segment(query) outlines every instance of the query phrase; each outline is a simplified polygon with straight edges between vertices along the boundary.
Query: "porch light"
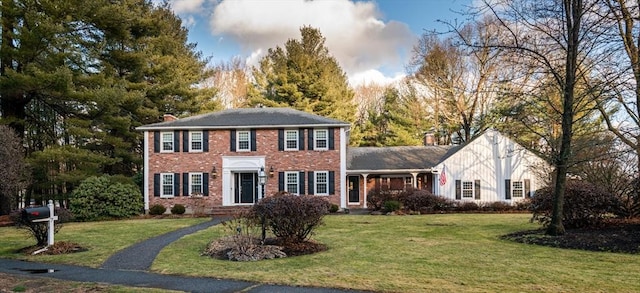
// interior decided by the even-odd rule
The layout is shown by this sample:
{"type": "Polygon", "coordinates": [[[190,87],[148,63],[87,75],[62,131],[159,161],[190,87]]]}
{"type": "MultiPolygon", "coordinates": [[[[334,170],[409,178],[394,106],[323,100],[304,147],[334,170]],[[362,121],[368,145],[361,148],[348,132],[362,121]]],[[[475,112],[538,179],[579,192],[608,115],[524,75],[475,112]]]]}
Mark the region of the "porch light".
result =
{"type": "Polygon", "coordinates": [[[264,167],[261,167],[258,176],[258,180],[260,185],[264,186],[266,183],[266,176],[265,172],[264,167]]]}
{"type": "Polygon", "coordinates": [[[217,173],[216,167],[214,165],[211,172],[211,177],[214,179],[216,179],[218,174],[217,173]]]}
{"type": "Polygon", "coordinates": [[[269,172],[269,177],[272,178],[274,177],[274,171],[275,173],[273,166],[271,166],[269,172]]]}

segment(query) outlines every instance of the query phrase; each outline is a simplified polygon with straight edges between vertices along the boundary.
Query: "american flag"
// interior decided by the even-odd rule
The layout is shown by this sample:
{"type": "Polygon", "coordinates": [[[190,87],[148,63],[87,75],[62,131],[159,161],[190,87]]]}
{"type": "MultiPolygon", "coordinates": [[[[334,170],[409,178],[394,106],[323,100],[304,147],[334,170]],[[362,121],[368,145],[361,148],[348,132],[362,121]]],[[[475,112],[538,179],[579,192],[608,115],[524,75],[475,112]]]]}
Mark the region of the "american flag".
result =
{"type": "Polygon", "coordinates": [[[443,168],[441,175],[440,173],[439,182],[440,186],[441,186],[445,185],[447,180],[446,175],[446,168],[444,165],[443,168]]]}

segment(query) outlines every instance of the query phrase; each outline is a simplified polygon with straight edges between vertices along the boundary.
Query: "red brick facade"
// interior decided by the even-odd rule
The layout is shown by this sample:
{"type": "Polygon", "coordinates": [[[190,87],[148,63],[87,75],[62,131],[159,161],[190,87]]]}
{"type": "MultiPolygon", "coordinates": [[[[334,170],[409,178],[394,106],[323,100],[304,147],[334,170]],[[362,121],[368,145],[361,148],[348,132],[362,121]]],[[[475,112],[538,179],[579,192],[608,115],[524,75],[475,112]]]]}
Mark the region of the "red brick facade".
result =
{"type": "MultiPolygon", "coordinates": [[[[327,150],[309,150],[308,137],[313,128],[303,128],[297,129],[302,134],[304,150],[283,151],[279,149],[279,136],[281,142],[281,129],[255,129],[255,151],[232,151],[231,142],[233,129],[212,129],[202,132],[208,144],[208,151],[185,152],[183,141],[188,133],[185,129],[174,133],[179,136],[175,141],[180,150],[173,152],[158,152],[157,136],[163,131],[146,131],[148,162],[147,179],[148,208],[156,204],[161,204],[169,209],[176,204],[183,204],[189,209],[194,209],[194,199],[183,192],[182,182],[180,182],[179,192],[172,197],[160,197],[158,193],[158,183],[154,182],[159,174],[164,173],[184,174],[198,172],[207,176],[207,195],[198,200],[203,202],[207,210],[217,207],[223,206],[223,180],[228,180],[232,177],[221,176],[224,171],[223,158],[239,157],[254,157],[264,159],[264,167],[267,177],[265,188],[265,196],[271,196],[282,188],[279,178],[280,172],[294,171],[301,172],[329,171],[335,176],[332,189],[333,195],[324,196],[331,202],[340,206],[342,188],[340,179],[341,174],[341,127],[329,128],[322,128],[333,132],[332,139],[334,147],[327,150]],[[212,175],[215,166],[216,176],[212,175]]],[[[309,191],[305,188],[305,195],[309,191]]],[[[226,183],[227,187],[232,183],[226,183]]]]}

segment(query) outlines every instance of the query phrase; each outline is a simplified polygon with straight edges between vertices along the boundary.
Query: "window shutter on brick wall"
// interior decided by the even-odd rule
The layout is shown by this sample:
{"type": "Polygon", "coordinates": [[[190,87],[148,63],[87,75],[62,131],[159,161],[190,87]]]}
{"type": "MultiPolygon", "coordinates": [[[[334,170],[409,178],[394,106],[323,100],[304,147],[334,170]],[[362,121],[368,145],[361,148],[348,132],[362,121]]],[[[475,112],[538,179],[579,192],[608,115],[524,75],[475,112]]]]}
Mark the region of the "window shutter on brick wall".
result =
{"type": "Polygon", "coordinates": [[[329,128],[328,131],[328,137],[329,135],[328,141],[329,139],[328,146],[329,150],[333,150],[335,149],[334,128],[329,128]]]}
{"type": "Polygon", "coordinates": [[[475,180],[474,185],[475,198],[476,200],[480,200],[481,198],[481,185],[480,180],[475,180]]]}
{"type": "Polygon", "coordinates": [[[256,131],[255,129],[251,129],[250,131],[251,147],[251,151],[257,151],[256,136],[256,131]]]}
{"type": "Polygon", "coordinates": [[[208,130],[204,130],[203,133],[203,152],[208,152],[209,150],[209,132],[208,130]]]}
{"type": "Polygon", "coordinates": [[[180,132],[179,130],[175,130],[174,133],[174,152],[180,152],[180,132]]]}
{"type": "Polygon", "coordinates": [[[313,150],[314,148],[314,129],[311,129],[311,128],[307,130],[308,132],[308,150],[313,150]]]}
{"type": "Polygon", "coordinates": [[[304,195],[305,193],[305,172],[301,171],[300,173],[299,171],[298,181],[299,179],[299,193],[300,195],[304,195]]]}
{"type": "Polygon", "coordinates": [[[180,173],[174,173],[174,196],[179,196],[180,194],[180,173]]]}
{"type": "Polygon", "coordinates": [[[236,130],[230,130],[230,150],[231,152],[235,152],[236,150],[236,130]]]}
{"type": "Polygon", "coordinates": [[[284,151],[284,129],[278,129],[278,150],[280,151],[284,151]]]}
{"type": "Polygon", "coordinates": [[[510,200],[511,198],[511,181],[508,179],[506,179],[505,182],[505,198],[506,200],[510,200]]]}
{"type": "Polygon", "coordinates": [[[152,194],[156,197],[159,197],[160,195],[160,175],[159,173],[155,173],[154,176],[153,189],[154,187],[154,194],[152,194]]]}
{"type": "Polygon", "coordinates": [[[461,200],[462,198],[462,184],[461,180],[455,180],[455,199],[457,200],[461,200]]]}
{"type": "Polygon", "coordinates": [[[153,132],[154,134],[153,138],[154,140],[154,152],[160,152],[160,131],[155,131],[153,132]]]}
{"type": "Polygon", "coordinates": [[[329,171],[329,194],[331,195],[335,194],[335,171],[329,171]]]}
{"type": "Polygon", "coordinates": [[[205,196],[209,196],[209,173],[203,173],[202,177],[203,181],[203,195],[205,196]]]}
{"type": "Polygon", "coordinates": [[[308,175],[308,190],[307,194],[312,195],[315,193],[314,178],[314,172],[311,172],[311,171],[307,173],[308,175]]]}
{"type": "Polygon", "coordinates": [[[189,189],[189,173],[183,173],[182,175],[183,181],[182,186],[183,184],[183,196],[187,196],[190,194],[189,189]]]}
{"type": "Polygon", "coordinates": [[[531,184],[530,179],[525,179],[524,182],[524,189],[526,199],[531,197],[531,184]]]}
{"type": "Polygon", "coordinates": [[[302,128],[298,130],[299,140],[298,144],[299,150],[303,150],[305,149],[304,142],[304,128],[303,130],[302,128]]]}
{"type": "Polygon", "coordinates": [[[285,191],[285,182],[284,178],[285,176],[284,172],[279,172],[278,175],[278,190],[281,191],[285,191]]]}
{"type": "Polygon", "coordinates": [[[183,152],[189,152],[190,148],[189,147],[189,131],[185,130],[184,132],[183,130],[183,152]]]}

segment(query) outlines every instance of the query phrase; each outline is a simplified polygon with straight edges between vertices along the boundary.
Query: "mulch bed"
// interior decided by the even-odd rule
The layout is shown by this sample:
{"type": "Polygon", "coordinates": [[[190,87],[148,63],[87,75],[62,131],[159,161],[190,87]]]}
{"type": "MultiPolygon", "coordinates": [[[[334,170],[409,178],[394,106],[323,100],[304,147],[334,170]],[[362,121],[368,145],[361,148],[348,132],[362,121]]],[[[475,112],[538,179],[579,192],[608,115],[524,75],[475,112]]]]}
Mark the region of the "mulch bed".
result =
{"type": "MultiPolygon", "coordinates": [[[[56,242],[46,250],[38,254],[47,255],[56,255],[72,253],[87,251],[88,249],[83,247],[78,244],[70,242],[62,241],[58,241],[60,242],[56,242]]],[[[25,248],[20,249],[19,252],[29,255],[38,250],[44,248],[41,246],[30,246],[25,248]]]]}
{"type": "Polygon", "coordinates": [[[522,243],[581,250],[606,252],[625,253],[635,254],[640,253],[640,219],[626,220],[617,219],[606,221],[601,227],[573,229],[567,229],[565,235],[559,236],[548,236],[543,229],[516,232],[504,236],[501,238],[522,243]]]}

